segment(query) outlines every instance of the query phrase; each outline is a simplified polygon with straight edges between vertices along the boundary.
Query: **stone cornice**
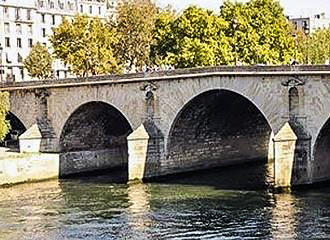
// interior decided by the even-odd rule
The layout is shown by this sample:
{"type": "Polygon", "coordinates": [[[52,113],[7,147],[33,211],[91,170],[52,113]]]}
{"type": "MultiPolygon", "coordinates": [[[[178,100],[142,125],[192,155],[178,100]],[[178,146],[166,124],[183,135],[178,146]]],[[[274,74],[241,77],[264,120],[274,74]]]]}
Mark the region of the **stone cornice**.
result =
{"type": "Polygon", "coordinates": [[[284,65],[282,66],[225,66],[201,68],[181,69],[165,71],[151,72],[117,75],[110,75],[94,76],[83,78],[54,79],[54,80],[24,82],[6,83],[0,84],[0,91],[13,91],[27,89],[53,88],[73,87],[112,84],[124,84],[138,82],[151,82],[175,80],[191,78],[214,77],[218,76],[223,77],[229,76],[236,77],[234,76],[248,77],[255,76],[259,77],[268,76],[288,76],[292,77],[301,76],[330,76],[330,65],[302,65],[296,66],[284,65]]]}

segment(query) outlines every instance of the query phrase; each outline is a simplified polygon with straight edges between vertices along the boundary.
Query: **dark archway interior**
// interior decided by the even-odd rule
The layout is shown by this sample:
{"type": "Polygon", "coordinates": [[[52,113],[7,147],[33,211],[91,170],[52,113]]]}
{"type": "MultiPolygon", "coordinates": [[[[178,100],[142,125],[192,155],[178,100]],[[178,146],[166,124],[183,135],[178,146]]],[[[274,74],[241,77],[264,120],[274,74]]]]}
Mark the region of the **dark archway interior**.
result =
{"type": "Polygon", "coordinates": [[[126,118],[115,108],[108,104],[101,102],[90,102],[79,107],[70,117],[67,121],[63,129],[60,139],[60,147],[61,151],[60,160],[60,176],[62,177],[70,175],[81,174],[85,172],[100,171],[112,168],[127,168],[128,160],[128,155],[127,136],[132,132],[132,128],[126,118]]]}
{"type": "Polygon", "coordinates": [[[1,144],[1,146],[4,146],[10,148],[17,148],[19,147],[19,143],[18,138],[20,135],[26,131],[26,129],[24,125],[15,115],[10,112],[9,112],[6,117],[6,120],[8,120],[10,124],[11,128],[10,132],[7,134],[4,140],[1,144]]]}
{"type": "Polygon", "coordinates": [[[69,118],[64,127],[60,140],[60,144],[62,152],[105,149],[124,144],[127,145],[126,138],[128,134],[132,132],[130,125],[124,116],[115,108],[105,103],[99,102],[90,102],[79,107],[69,118]]]}
{"type": "Polygon", "coordinates": [[[323,127],[316,141],[314,151],[314,171],[313,175],[315,180],[330,180],[330,118],[323,127]]]}
{"type": "Polygon", "coordinates": [[[169,163],[179,171],[192,170],[217,166],[230,165],[249,161],[257,159],[267,161],[271,129],[263,114],[246,98],[236,93],[225,90],[212,90],[198,96],[187,104],[178,116],[172,128],[169,136],[168,153],[169,163]]]}

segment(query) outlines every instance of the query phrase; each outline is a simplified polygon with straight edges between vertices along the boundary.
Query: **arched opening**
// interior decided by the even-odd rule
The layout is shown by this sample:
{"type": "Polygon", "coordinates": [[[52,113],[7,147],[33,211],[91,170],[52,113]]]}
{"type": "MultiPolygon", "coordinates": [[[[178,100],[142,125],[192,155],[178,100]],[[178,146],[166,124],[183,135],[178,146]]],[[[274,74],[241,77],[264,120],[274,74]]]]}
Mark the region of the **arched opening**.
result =
{"type": "Polygon", "coordinates": [[[330,119],[328,119],[328,120],[322,128],[316,140],[314,150],[313,176],[314,183],[315,182],[329,180],[330,180],[330,119]]]}
{"type": "Polygon", "coordinates": [[[295,87],[291,87],[289,91],[289,111],[290,117],[298,116],[299,112],[299,96],[298,89],[295,87]]]}
{"type": "Polygon", "coordinates": [[[65,124],[60,139],[60,148],[62,153],[60,159],[60,175],[62,176],[119,167],[127,167],[128,158],[127,141],[126,137],[132,132],[132,128],[123,114],[116,108],[108,104],[101,102],[90,102],[81,106],[75,111],[71,115],[65,124]]]}
{"type": "Polygon", "coordinates": [[[13,113],[9,112],[8,113],[6,117],[6,120],[8,120],[10,124],[11,128],[10,132],[6,135],[4,140],[1,144],[2,147],[7,147],[11,149],[18,149],[19,147],[19,141],[18,137],[23,133],[27,130],[26,129],[24,125],[13,113]]]}
{"type": "Polygon", "coordinates": [[[211,90],[199,95],[186,104],[176,118],[171,128],[167,148],[168,165],[172,172],[178,172],[191,171],[210,168],[214,167],[259,161],[267,163],[269,151],[269,147],[272,130],[264,116],[261,112],[251,101],[239,94],[228,90],[211,90]]]}

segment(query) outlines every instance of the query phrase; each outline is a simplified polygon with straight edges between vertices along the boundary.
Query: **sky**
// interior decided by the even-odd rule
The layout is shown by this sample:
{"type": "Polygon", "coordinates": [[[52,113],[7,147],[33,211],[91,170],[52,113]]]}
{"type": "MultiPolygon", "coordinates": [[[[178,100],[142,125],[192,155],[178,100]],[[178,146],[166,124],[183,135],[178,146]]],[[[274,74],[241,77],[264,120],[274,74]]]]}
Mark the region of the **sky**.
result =
{"type": "MultiPolygon", "coordinates": [[[[309,16],[320,13],[325,12],[328,17],[330,17],[330,0],[279,0],[281,4],[284,9],[286,15],[294,17],[309,16]]],[[[196,5],[214,10],[218,10],[221,4],[222,4],[222,0],[160,0],[156,1],[162,6],[170,4],[176,8],[176,9],[181,10],[190,5],[196,5]]]]}

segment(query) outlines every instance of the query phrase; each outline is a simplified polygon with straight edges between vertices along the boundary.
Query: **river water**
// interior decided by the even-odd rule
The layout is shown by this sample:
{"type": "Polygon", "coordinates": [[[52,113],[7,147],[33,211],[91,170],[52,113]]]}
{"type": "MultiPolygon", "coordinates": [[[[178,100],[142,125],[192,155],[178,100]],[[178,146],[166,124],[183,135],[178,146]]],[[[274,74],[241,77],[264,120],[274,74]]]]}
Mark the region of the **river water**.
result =
{"type": "Polygon", "coordinates": [[[120,176],[125,176],[125,172],[95,177],[48,181],[39,183],[25,184],[0,189],[0,239],[16,240],[35,239],[39,240],[86,239],[219,239],[330,239],[330,188],[322,188],[283,194],[274,194],[269,190],[268,165],[257,164],[238,168],[225,168],[205,171],[181,176],[152,183],[129,185],[121,182],[120,176]]]}

